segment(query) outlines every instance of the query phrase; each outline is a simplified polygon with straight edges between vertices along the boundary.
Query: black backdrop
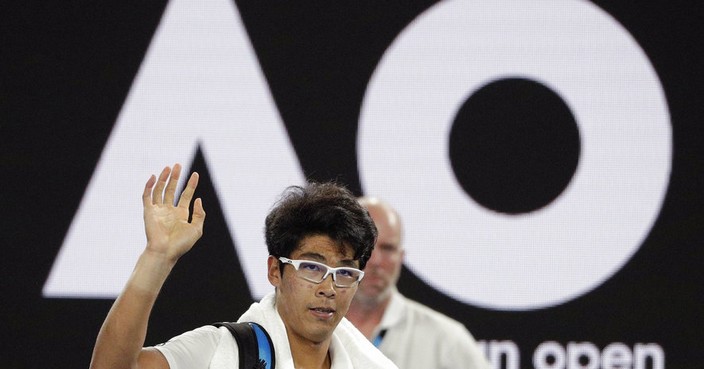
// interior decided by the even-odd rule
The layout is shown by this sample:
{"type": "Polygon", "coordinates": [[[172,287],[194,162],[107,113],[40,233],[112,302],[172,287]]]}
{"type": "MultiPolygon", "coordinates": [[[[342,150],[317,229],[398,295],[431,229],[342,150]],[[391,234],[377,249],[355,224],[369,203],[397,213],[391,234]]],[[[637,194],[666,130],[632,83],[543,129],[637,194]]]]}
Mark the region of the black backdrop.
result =
{"type": "MultiPolygon", "coordinates": [[[[42,298],[42,288],[165,8],[167,1],[71,1],[61,2],[25,1],[0,5],[0,120],[3,221],[0,242],[2,249],[2,283],[0,368],[70,368],[87,366],[95,336],[113,300],[42,298]]],[[[666,1],[596,3],[631,32],[654,66],[665,92],[673,129],[672,171],[665,202],[650,235],[627,265],[595,291],[558,306],[528,311],[497,311],[464,304],[434,290],[405,268],[400,284],[401,291],[464,322],[479,340],[515,341],[521,351],[520,367],[530,368],[532,351],[543,341],[562,343],[588,341],[602,348],[612,342],[658,344],[663,348],[668,368],[699,368],[704,366],[700,347],[704,286],[702,241],[704,158],[702,47],[704,7],[698,3],[681,4],[666,1]]],[[[431,1],[280,2],[236,1],[238,7],[306,177],[318,180],[337,179],[362,194],[355,153],[355,136],[360,107],[367,83],[385,50],[404,27],[435,2],[431,1]]],[[[146,343],[155,344],[192,327],[237,316],[252,302],[209,177],[205,160],[199,151],[190,167],[203,175],[199,191],[208,207],[207,231],[199,246],[177,266],[155,309],[146,343]]]]}

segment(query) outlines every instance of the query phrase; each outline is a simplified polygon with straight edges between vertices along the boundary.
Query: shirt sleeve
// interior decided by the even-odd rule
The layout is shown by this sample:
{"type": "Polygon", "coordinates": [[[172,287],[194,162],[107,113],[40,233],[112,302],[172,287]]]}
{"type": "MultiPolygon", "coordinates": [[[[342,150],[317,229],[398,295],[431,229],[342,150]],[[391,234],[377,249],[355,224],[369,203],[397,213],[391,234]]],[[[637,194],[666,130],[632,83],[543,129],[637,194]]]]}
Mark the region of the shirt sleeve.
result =
{"type": "Polygon", "coordinates": [[[171,369],[207,369],[209,366],[214,353],[219,343],[221,335],[219,330],[214,326],[205,326],[186,332],[171,339],[167,342],[154,347],[164,355],[171,369]]]}

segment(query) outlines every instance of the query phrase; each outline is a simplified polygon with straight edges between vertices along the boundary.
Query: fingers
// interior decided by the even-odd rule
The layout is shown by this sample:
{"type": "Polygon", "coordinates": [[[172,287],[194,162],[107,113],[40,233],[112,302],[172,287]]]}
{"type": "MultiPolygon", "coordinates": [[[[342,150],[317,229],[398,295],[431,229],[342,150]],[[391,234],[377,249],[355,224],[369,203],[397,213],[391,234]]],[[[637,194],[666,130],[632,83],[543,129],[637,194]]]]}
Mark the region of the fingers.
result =
{"type": "Polygon", "coordinates": [[[172,169],[168,166],[164,168],[159,176],[155,186],[152,192],[151,201],[152,204],[163,204],[163,199],[162,194],[165,187],[168,179],[172,169]]]}
{"type": "Polygon", "coordinates": [[[177,185],[180,177],[181,171],[181,164],[175,164],[172,171],[167,183],[166,188],[163,199],[164,204],[173,205],[174,203],[174,199],[177,185]]]}
{"type": "MultiPolygon", "coordinates": [[[[182,168],[180,164],[175,164],[173,170],[169,167],[165,167],[160,174],[158,178],[153,175],[148,179],[143,192],[142,199],[144,205],[157,205],[164,204],[173,205],[177,186],[180,176],[182,168]]],[[[184,190],[179,198],[177,206],[187,209],[193,197],[199,181],[199,176],[197,172],[193,172],[190,177],[184,190]]],[[[197,206],[194,205],[194,217],[197,217],[202,222],[205,216],[201,200],[197,199],[197,206]]]]}
{"type": "Polygon", "coordinates": [[[186,186],[181,195],[177,206],[179,207],[188,208],[197,186],[199,180],[199,176],[197,172],[193,172],[190,177],[186,186]]]}
{"type": "Polygon", "coordinates": [[[144,207],[145,206],[152,204],[152,198],[151,200],[152,193],[152,189],[156,181],[156,177],[153,175],[151,175],[147,182],[145,186],[144,191],[142,197],[144,207]]]}

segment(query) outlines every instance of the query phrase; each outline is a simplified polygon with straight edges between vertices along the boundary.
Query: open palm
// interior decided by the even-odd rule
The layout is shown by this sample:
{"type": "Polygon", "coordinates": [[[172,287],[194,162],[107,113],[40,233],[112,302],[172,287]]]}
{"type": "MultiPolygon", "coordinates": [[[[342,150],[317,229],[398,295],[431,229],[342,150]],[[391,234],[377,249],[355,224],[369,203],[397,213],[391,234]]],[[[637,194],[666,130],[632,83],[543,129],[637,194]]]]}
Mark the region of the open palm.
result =
{"type": "Polygon", "coordinates": [[[147,238],[147,250],[161,255],[174,261],[190,250],[202,234],[205,215],[201,199],[195,199],[191,222],[189,222],[189,205],[198,183],[199,175],[194,172],[191,176],[176,205],[174,203],[176,189],[181,172],[181,167],[178,163],[172,169],[166,166],[157,179],[153,174],[148,180],[144,190],[143,197],[145,230],[147,238]]]}

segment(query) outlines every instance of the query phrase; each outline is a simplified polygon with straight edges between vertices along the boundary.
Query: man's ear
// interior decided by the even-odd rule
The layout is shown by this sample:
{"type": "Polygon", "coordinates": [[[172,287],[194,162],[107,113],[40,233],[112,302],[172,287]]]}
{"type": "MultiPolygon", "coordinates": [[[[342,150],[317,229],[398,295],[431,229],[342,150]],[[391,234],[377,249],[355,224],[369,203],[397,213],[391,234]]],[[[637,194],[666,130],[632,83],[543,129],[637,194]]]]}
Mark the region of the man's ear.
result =
{"type": "Polygon", "coordinates": [[[279,261],[275,256],[270,255],[267,260],[268,268],[268,279],[270,283],[275,287],[279,287],[281,283],[281,275],[279,265],[279,261]]]}

